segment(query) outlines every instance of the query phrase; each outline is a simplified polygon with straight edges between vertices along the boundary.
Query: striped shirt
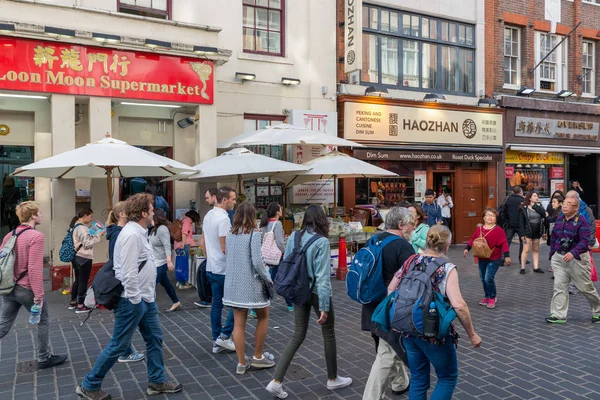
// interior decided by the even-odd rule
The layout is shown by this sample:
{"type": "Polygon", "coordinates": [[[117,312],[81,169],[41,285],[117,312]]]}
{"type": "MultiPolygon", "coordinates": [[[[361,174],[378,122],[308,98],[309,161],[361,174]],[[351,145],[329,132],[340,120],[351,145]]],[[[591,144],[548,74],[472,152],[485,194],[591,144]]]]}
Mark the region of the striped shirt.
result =
{"type": "MultiPolygon", "coordinates": [[[[34,299],[41,300],[44,296],[43,273],[44,241],[44,235],[34,229],[28,229],[27,226],[21,225],[17,228],[17,233],[27,228],[27,231],[23,233],[17,238],[14,250],[15,258],[15,278],[27,271],[27,273],[20,279],[16,283],[25,288],[33,291],[34,299]]],[[[12,236],[12,232],[10,232],[3,238],[2,246],[4,246],[12,236]]]]}
{"type": "Polygon", "coordinates": [[[562,214],[556,221],[551,236],[551,249],[549,257],[551,259],[554,253],[565,254],[561,252],[561,239],[567,238],[571,240],[568,252],[572,253],[577,260],[581,260],[580,255],[588,251],[589,251],[589,239],[591,232],[590,225],[586,219],[579,214],[577,214],[569,220],[562,214]]]}

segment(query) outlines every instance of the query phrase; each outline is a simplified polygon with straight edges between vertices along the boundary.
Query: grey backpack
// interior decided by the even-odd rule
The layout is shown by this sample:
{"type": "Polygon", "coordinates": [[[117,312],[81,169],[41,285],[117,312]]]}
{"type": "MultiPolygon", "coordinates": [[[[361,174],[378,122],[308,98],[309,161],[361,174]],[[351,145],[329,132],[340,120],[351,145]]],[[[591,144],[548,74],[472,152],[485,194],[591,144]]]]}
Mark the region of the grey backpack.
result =
{"type": "Polygon", "coordinates": [[[27,270],[21,273],[20,276],[15,279],[14,272],[15,257],[14,248],[17,238],[24,232],[33,228],[26,228],[17,233],[16,234],[16,229],[12,231],[12,235],[0,251],[0,296],[4,296],[11,293],[17,281],[24,277],[27,273],[27,270]]]}
{"type": "Polygon", "coordinates": [[[406,335],[418,337],[423,337],[423,323],[431,302],[435,301],[433,287],[431,280],[432,275],[436,272],[438,268],[448,262],[445,258],[436,258],[427,264],[421,263],[417,264],[418,257],[414,257],[407,267],[407,270],[401,280],[395,294],[395,298],[390,313],[391,329],[406,335]]]}

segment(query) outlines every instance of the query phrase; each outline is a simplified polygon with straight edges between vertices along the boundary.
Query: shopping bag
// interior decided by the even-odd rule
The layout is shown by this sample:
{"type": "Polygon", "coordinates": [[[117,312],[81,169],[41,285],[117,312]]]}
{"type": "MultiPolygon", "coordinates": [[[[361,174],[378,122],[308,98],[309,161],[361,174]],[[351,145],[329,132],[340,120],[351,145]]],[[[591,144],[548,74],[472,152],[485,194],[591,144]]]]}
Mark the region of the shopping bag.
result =
{"type": "Polygon", "coordinates": [[[188,262],[189,256],[185,255],[181,256],[176,256],[175,271],[176,282],[188,282],[189,276],[189,266],[188,262]]]}
{"type": "Polygon", "coordinates": [[[591,269],[591,279],[593,282],[597,282],[598,281],[598,277],[597,272],[594,261],[592,257],[590,257],[591,269]]]}

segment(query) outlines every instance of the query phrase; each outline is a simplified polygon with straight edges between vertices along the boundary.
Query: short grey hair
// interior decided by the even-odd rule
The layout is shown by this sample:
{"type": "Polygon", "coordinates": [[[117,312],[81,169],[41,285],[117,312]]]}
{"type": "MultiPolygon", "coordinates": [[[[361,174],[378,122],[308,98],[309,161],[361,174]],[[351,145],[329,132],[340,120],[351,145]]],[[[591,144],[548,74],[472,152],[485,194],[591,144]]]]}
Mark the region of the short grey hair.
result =
{"type": "Polygon", "coordinates": [[[405,226],[409,224],[414,222],[414,217],[412,213],[408,208],[398,207],[394,207],[389,210],[386,216],[385,221],[385,229],[398,229],[399,226],[405,226]]]}
{"type": "Polygon", "coordinates": [[[574,190],[571,190],[567,192],[565,196],[567,198],[575,198],[579,200],[580,200],[580,196],[578,192],[574,190]]]}

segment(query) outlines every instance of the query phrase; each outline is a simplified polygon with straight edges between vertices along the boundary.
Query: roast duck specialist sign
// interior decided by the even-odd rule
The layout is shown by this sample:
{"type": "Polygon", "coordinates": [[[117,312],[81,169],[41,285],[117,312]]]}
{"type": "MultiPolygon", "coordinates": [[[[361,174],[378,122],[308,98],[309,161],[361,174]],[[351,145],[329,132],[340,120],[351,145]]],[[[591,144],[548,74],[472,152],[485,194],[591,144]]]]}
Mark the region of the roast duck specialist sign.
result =
{"type": "Polygon", "coordinates": [[[346,102],[344,112],[344,130],[346,139],[360,141],[412,143],[454,144],[472,146],[501,146],[503,133],[502,128],[502,114],[496,113],[473,112],[398,106],[346,102]]]}
{"type": "Polygon", "coordinates": [[[115,50],[110,48],[90,47],[57,42],[53,43],[0,36],[0,89],[120,98],[211,104],[214,100],[214,65],[212,61],[198,59],[141,52],[115,50]]]}

